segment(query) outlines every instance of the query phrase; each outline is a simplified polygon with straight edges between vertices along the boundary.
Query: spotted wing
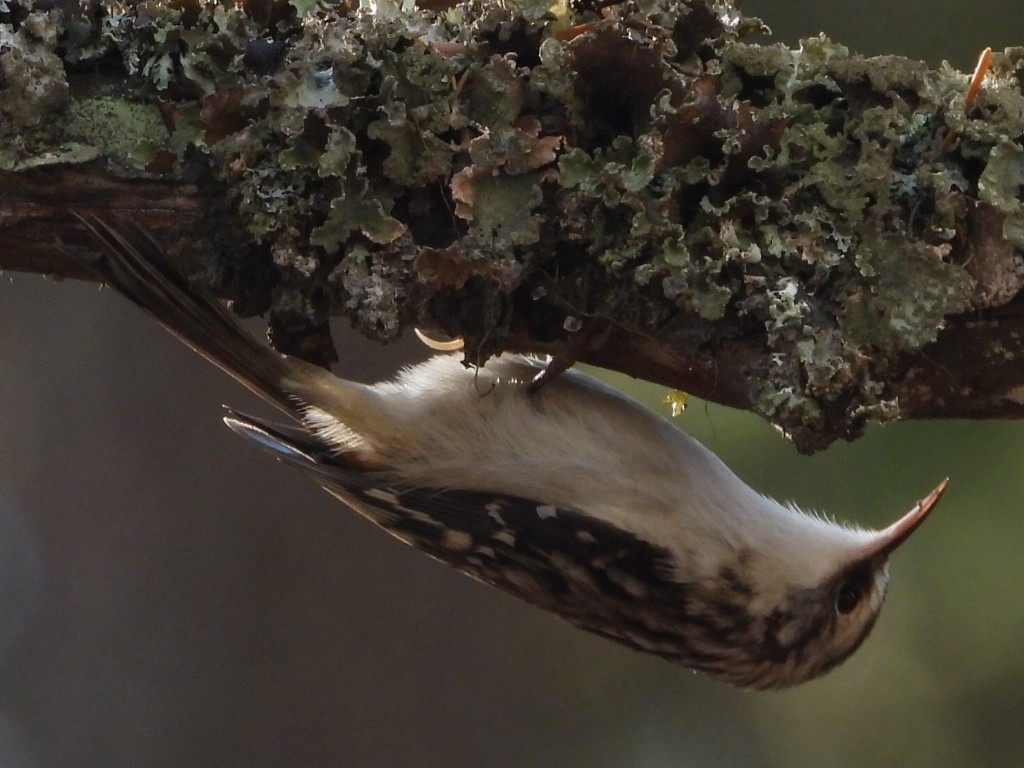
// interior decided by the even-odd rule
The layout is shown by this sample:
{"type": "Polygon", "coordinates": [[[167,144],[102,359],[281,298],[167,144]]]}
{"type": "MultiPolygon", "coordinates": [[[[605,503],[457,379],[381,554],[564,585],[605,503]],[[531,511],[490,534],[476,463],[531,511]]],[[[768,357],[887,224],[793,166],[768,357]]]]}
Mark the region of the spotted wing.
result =
{"type": "Polygon", "coordinates": [[[443,488],[406,487],[386,472],[368,472],[347,464],[344,456],[330,453],[302,428],[276,426],[234,412],[224,420],[236,432],[256,442],[282,460],[298,466],[332,494],[398,538],[469,575],[558,614],[585,628],[635,645],[607,628],[622,625],[624,608],[664,603],[680,607],[682,586],[671,579],[671,555],[665,549],[578,510],[552,507],[518,496],[443,488]]]}

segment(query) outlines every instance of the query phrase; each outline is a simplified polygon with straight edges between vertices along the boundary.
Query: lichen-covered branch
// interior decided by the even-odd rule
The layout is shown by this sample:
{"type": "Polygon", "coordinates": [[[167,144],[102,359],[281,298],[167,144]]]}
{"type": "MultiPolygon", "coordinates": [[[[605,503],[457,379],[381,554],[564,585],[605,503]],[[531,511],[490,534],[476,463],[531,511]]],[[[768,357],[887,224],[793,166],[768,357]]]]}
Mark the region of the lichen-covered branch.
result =
{"type": "Polygon", "coordinates": [[[343,313],[368,334],[387,340],[412,325],[463,337],[472,362],[506,350],[550,352],[615,368],[762,414],[787,431],[804,451],[858,435],[866,420],[932,416],[1015,417],[1024,414],[1024,318],[1017,297],[1023,285],[1024,48],[999,53],[977,103],[964,105],[965,75],[894,57],[865,59],[822,37],[791,45],[766,42],[760,23],[710,0],[646,0],[572,8],[531,0],[516,3],[472,2],[429,10],[382,0],[369,8],[317,0],[137,3],[3,0],[0,9],[0,266],[73,274],[57,247],[88,247],[70,212],[127,213],[160,233],[170,251],[246,313],[269,311],[273,341],[284,350],[326,363],[334,353],[325,319],[343,313]]]}

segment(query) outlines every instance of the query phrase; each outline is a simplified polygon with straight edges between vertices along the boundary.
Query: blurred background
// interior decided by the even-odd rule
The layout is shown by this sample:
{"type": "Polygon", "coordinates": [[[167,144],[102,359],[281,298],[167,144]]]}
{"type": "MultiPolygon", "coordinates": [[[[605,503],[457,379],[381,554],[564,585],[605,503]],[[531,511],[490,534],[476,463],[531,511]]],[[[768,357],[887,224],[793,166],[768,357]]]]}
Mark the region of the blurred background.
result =
{"type": "MultiPolygon", "coordinates": [[[[219,424],[222,403],[257,409],[252,398],[108,290],[5,274],[0,289],[0,762],[4,768],[345,766],[349,768],[523,766],[672,766],[1018,766],[1024,763],[1024,607],[1022,592],[1024,423],[910,423],[871,428],[865,438],[807,459],[756,418],[694,401],[679,421],[759,490],[866,525],[886,525],[948,474],[953,484],[937,513],[896,557],[888,607],[868,643],[845,665],[820,681],[777,694],[742,693],[586,634],[448,570],[364,523],[301,477],[230,434],[219,424]]],[[[980,48],[1024,44],[1024,16],[1018,2],[790,2],[746,2],[787,43],[822,31],[860,52],[901,54],[971,70],[980,48]]],[[[414,342],[383,349],[341,333],[342,373],[373,381],[425,352],[414,342]]],[[[664,413],[664,389],[614,377],[612,381],[664,413]]]]}

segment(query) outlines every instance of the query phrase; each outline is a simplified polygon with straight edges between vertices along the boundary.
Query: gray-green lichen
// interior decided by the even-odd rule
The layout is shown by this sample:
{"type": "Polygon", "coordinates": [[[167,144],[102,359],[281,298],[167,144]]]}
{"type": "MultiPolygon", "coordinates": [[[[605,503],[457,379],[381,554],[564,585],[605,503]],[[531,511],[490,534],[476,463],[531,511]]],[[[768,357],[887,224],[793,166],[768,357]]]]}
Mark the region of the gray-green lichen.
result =
{"type": "Polygon", "coordinates": [[[344,310],[366,332],[388,339],[410,322],[441,325],[482,357],[502,350],[526,311],[536,337],[563,338],[590,319],[607,317],[641,335],[662,334],[685,355],[710,357],[734,339],[756,339],[740,370],[747,402],[810,449],[858,432],[865,420],[897,418],[900,406],[883,382],[900,360],[935,340],[949,314],[995,306],[1024,288],[1018,250],[1024,246],[1022,50],[999,53],[977,105],[964,104],[965,77],[894,57],[867,60],[822,37],[791,46],[746,43],[743,36],[762,27],[727,4],[693,0],[645,0],[608,6],[600,13],[541,2],[500,5],[478,1],[427,12],[407,2],[354,8],[349,2],[94,3],[90,16],[33,11],[30,3],[7,1],[21,12],[0,13],[0,70],[9,81],[39,83],[39,92],[0,107],[22,126],[45,126],[55,144],[74,142],[157,173],[194,173],[217,190],[216,212],[243,223],[251,242],[237,244],[237,255],[258,253],[281,268],[275,309],[321,322],[331,308],[344,310]],[[56,61],[58,39],[70,72],[117,63],[133,82],[134,93],[71,94],[56,61]],[[120,141],[85,130],[88,113],[102,104],[109,114],[142,118],[120,141]],[[970,251],[964,234],[980,221],[1013,253],[997,263],[970,251]],[[59,134],[47,115],[64,114],[59,134]]]}
{"type": "Polygon", "coordinates": [[[64,112],[62,127],[67,138],[89,147],[98,155],[131,159],[140,146],[150,143],[162,142],[166,132],[158,111],[154,105],[134,103],[114,96],[80,97],[69,101],[64,112]]]}
{"type": "Polygon", "coordinates": [[[41,165],[38,154],[63,159],[74,152],[43,144],[34,144],[23,139],[40,128],[49,115],[60,109],[68,98],[68,85],[65,78],[63,64],[56,51],[61,28],[58,12],[30,14],[18,28],[0,23],[0,112],[0,137],[4,138],[0,151],[0,169],[18,169],[21,160],[28,160],[31,166],[41,165]]]}

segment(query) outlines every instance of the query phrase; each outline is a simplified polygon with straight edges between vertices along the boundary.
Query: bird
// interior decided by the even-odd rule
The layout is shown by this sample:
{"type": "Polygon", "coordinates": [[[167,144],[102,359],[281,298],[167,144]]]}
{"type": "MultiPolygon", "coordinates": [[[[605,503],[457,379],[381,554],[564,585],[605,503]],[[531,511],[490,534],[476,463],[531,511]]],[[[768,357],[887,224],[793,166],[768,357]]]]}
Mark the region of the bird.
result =
{"type": "Polygon", "coordinates": [[[945,491],[948,477],[890,526],[876,530],[844,524],[757,493],[715,455],[662,416],[585,373],[570,368],[538,388],[530,385],[544,368],[544,359],[505,353],[478,367],[465,365],[458,354],[437,354],[383,382],[366,384],[339,378],[326,369],[278,352],[243,328],[227,306],[207,292],[193,288],[149,230],[129,219],[79,216],[91,233],[94,247],[74,250],[73,257],[200,354],[288,416],[281,424],[228,409],[226,426],[301,471],[350,508],[395,537],[475,579],[553,613],[580,628],[734,686],[756,689],[780,689],[816,678],[848,658],[872,631],[887,592],[889,556],[921,525],[945,491]]]}

